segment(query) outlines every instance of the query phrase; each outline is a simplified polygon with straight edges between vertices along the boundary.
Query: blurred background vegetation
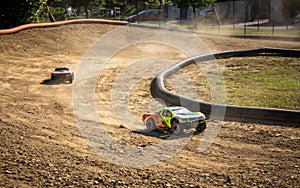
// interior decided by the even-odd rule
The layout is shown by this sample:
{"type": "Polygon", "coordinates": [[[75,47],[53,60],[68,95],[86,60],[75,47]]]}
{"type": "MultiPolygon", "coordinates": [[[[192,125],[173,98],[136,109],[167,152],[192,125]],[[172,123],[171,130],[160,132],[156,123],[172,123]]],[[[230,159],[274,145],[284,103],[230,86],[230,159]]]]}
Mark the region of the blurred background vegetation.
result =
{"type": "MultiPolygon", "coordinates": [[[[232,5],[234,8],[234,3],[245,2],[245,5],[252,5],[252,15],[260,15],[256,11],[261,7],[279,2],[283,8],[283,15],[289,23],[295,22],[295,18],[298,14],[300,21],[300,0],[0,0],[0,29],[9,28],[28,23],[52,22],[69,19],[84,18],[97,18],[123,20],[130,15],[137,14],[139,11],[147,9],[162,9],[166,11],[168,16],[168,10],[170,10],[170,6],[175,7],[178,12],[179,17],[174,18],[178,20],[187,20],[198,16],[202,16],[199,10],[206,12],[208,17],[212,11],[212,14],[218,17],[215,7],[216,3],[222,3],[226,2],[227,11],[231,8],[227,5],[232,5]],[[193,13],[190,16],[188,10],[193,13]]],[[[223,15],[221,11],[219,15],[223,15]]],[[[235,19],[240,15],[236,15],[235,19]]]]}

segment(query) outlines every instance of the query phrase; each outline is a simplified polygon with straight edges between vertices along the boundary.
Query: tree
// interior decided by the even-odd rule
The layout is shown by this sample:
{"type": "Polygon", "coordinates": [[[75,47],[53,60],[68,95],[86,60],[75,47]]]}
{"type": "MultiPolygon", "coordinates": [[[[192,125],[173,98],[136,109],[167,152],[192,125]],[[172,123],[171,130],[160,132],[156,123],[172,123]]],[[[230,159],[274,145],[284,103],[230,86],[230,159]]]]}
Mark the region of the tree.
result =
{"type": "Polygon", "coordinates": [[[198,9],[204,6],[208,6],[215,3],[217,1],[215,0],[191,0],[190,3],[190,7],[194,8],[193,9],[194,17],[196,17],[196,9],[198,9]]]}
{"type": "Polygon", "coordinates": [[[81,9],[79,8],[83,7],[85,12],[86,18],[89,18],[89,6],[97,0],[65,0],[65,3],[74,8],[81,9]]]}
{"type": "Polygon", "coordinates": [[[298,15],[299,13],[300,15],[300,4],[299,0],[285,0],[287,1],[282,1],[283,3],[283,13],[285,17],[285,20],[289,22],[292,22],[294,17],[298,15]]]}
{"type": "Polygon", "coordinates": [[[44,17],[48,17],[47,2],[47,0],[11,0],[3,1],[4,0],[0,1],[0,27],[3,28],[9,28],[17,26],[23,24],[30,23],[35,22],[33,23],[40,22],[44,17]]]}
{"type": "MultiPolygon", "coordinates": [[[[126,3],[127,6],[131,6],[130,5],[134,6],[135,11],[134,11],[137,16],[138,17],[139,17],[138,13],[142,10],[147,9],[150,7],[152,8],[154,7],[156,8],[161,6],[162,4],[162,0],[141,0],[143,1],[139,0],[127,0],[126,3]]],[[[139,21],[139,18],[138,19],[139,21]]]]}
{"type": "Polygon", "coordinates": [[[187,19],[187,9],[189,8],[193,8],[194,16],[196,15],[196,9],[201,8],[203,6],[207,6],[212,4],[216,2],[216,0],[172,0],[172,3],[177,6],[181,9],[180,14],[180,19],[187,19]]]}
{"type": "Polygon", "coordinates": [[[99,8],[100,5],[107,8],[108,9],[113,9],[114,6],[120,6],[125,5],[127,1],[125,0],[63,0],[64,4],[71,7],[75,9],[79,9],[84,8],[85,14],[87,19],[88,17],[89,19],[89,10],[96,7],[99,8]]]}

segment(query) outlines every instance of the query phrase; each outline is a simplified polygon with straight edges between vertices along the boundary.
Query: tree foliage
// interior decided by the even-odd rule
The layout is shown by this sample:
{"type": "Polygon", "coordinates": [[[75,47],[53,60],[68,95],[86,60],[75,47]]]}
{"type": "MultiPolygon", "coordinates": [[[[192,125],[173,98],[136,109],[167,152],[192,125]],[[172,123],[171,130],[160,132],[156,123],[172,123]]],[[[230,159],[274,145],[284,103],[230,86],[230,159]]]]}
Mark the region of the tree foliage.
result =
{"type": "Polygon", "coordinates": [[[186,19],[187,17],[187,9],[189,8],[193,8],[194,16],[196,15],[196,9],[201,8],[203,6],[207,6],[212,4],[216,2],[216,0],[171,0],[173,4],[180,8],[180,18],[182,19],[186,19]]]}
{"type": "Polygon", "coordinates": [[[172,3],[180,8],[199,8],[203,6],[207,6],[212,4],[216,2],[216,0],[172,0],[172,3]]]}
{"type": "Polygon", "coordinates": [[[13,0],[3,1],[4,0],[0,1],[0,27],[3,28],[8,28],[17,26],[21,24],[36,22],[40,21],[42,17],[47,16],[47,0],[13,0]]]}
{"type": "Polygon", "coordinates": [[[300,1],[298,0],[285,0],[287,1],[283,1],[284,14],[286,18],[293,18],[297,15],[300,14],[300,1]]]}

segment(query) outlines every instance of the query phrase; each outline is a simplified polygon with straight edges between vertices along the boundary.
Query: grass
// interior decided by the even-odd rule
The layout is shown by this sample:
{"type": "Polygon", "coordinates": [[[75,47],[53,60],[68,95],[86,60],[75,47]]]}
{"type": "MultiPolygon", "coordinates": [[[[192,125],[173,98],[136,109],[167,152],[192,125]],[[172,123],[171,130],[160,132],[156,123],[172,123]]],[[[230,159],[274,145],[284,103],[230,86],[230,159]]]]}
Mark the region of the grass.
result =
{"type": "MultiPolygon", "coordinates": [[[[300,110],[300,58],[264,57],[253,57],[251,58],[234,58],[218,60],[220,67],[222,67],[226,90],[226,104],[230,105],[249,106],[287,109],[300,110]]],[[[211,102],[211,92],[206,78],[202,73],[194,72],[198,68],[190,68],[191,76],[196,75],[193,79],[197,87],[202,101],[211,102]]],[[[185,28],[195,31],[214,34],[230,34],[242,35],[244,31],[243,29],[237,29],[219,27],[197,27],[196,29],[186,25],[185,28]]],[[[276,29],[273,35],[281,36],[296,37],[300,37],[300,30],[294,29],[295,30],[276,29]]],[[[272,36],[272,29],[259,29],[261,30],[247,28],[247,35],[261,35],[272,36]]],[[[146,22],[148,23],[140,23],[150,26],[157,26],[157,23],[146,22]]],[[[180,28],[180,25],[164,25],[164,27],[172,27],[176,26],[180,28]]]]}
{"type": "MultiPolygon", "coordinates": [[[[224,79],[226,88],[226,103],[230,105],[251,106],[288,109],[300,110],[300,61],[296,58],[264,57],[257,57],[255,58],[235,58],[219,60],[218,61],[223,70],[224,79]]],[[[199,87],[206,87],[207,82],[200,81],[196,82],[199,87]]]]}

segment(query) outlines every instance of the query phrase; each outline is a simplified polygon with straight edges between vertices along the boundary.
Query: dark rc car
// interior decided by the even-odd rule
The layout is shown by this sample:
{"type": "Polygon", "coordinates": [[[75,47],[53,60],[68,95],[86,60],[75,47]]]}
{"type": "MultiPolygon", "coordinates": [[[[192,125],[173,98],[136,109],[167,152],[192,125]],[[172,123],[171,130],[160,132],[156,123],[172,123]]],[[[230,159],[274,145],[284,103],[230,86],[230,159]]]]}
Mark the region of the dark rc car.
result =
{"type": "Polygon", "coordinates": [[[74,79],[74,74],[72,70],[70,68],[66,67],[57,67],[59,68],[54,68],[56,69],[52,72],[51,73],[51,81],[55,81],[64,82],[69,81],[67,82],[72,83],[74,79]]]}
{"type": "Polygon", "coordinates": [[[142,119],[142,120],[145,124],[148,130],[154,130],[160,128],[165,128],[171,132],[172,133],[177,134],[177,135],[182,133],[184,129],[195,128],[197,132],[201,132],[205,130],[206,128],[206,122],[205,120],[206,118],[204,114],[200,112],[192,112],[187,109],[183,107],[177,106],[174,106],[170,107],[166,107],[160,110],[159,112],[155,113],[149,113],[143,114],[142,119]]]}

